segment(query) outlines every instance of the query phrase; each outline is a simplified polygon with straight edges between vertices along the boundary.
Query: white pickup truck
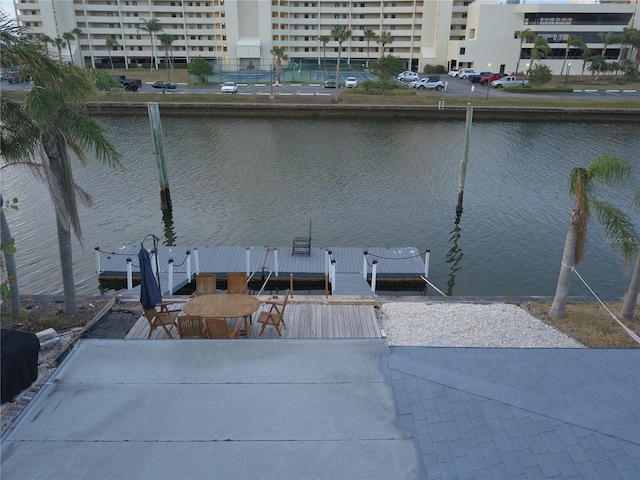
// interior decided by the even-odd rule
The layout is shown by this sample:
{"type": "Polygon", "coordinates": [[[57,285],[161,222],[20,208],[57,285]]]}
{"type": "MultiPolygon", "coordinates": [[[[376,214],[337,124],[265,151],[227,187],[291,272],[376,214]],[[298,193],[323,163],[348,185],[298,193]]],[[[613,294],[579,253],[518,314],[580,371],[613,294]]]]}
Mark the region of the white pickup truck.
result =
{"type": "Polygon", "coordinates": [[[516,86],[528,85],[530,81],[526,80],[519,80],[514,76],[506,76],[497,80],[491,81],[491,87],[498,88],[516,86]]]}

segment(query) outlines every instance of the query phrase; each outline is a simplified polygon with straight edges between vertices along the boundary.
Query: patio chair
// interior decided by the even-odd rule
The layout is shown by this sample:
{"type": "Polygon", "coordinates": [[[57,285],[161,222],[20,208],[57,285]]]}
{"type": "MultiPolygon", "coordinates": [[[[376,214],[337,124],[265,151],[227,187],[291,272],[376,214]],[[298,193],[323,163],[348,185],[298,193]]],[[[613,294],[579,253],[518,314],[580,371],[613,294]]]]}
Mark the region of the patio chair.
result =
{"type": "Polygon", "coordinates": [[[222,318],[205,318],[205,326],[207,338],[212,339],[237,339],[242,323],[238,321],[236,327],[232,330],[230,330],[227,322],[228,321],[222,318]]]}
{"type": "Polygon", "coordinates": [[[171,333],[172,327],[178,328],[176,321],[178,314],[177,312],[170,312],[167,307],[169,305],[164,303],[156,305],[156,308],[150,309],[144,309],[144,315],[149,323],[150,329],[148,336],[149,339],[156,328],[160,327],[165,331],[169,338],[174,338],[171,333]],[[158,306],[161,310],[157,310],[158,306]]]}
{"type": "Polygon", "coordinates": [[[196,289],[191,296],[192,297],[208,294],[217,294],[217,279],[215,274],[205,273],[207,274],[196,274],[196,289]]]}
{"type": "Polygon", "coordinates": [[[266,305],[270,305],[269,310],[263,310],[256,321],[263,324],[257,336],[261,337],[267,325],[273,325],[281,338],[282,334],[280,326],[287,328],[284,319],[284,314],[288,301],[289,295],[289,291],[288,289],[283,302],[279,302],[271,300],[265,302],[266,305]]]}
{"type": "Polygon", "coordinates": [[[227,294],[248,294],[248,285],[247,287],[248,279],[246,273],[228,273],[227,278],[227,294]]]}
{"type": "Polygon", "coordinates": [[[177,321],[179,337],[183,339],[206,338],[202,317],[191,315],[183,315],[178,317],[177,316],[177,321]]]}

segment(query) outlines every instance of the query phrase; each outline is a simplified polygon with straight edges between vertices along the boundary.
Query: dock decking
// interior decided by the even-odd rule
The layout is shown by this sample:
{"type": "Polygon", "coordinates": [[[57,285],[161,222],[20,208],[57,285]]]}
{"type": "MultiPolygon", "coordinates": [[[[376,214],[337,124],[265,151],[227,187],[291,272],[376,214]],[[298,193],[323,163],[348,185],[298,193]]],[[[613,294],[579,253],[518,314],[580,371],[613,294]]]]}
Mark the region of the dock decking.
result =
{"type": "MultiPolygon", "coordinates": [[[[263,303],[258,311],[253,314],[253,324],[247,339],[319,339],[382,338],[374,305],[306,303],[297,303],[293,300],[289,300],[285,313],[286,328],[282,329],[283,336],[279,337],[274,327],[268,326],[265,330],[262,337],[257,338],[261,325],[255,322],[261,311],[265,308],[263,303]]],[[[149,324],[145,317],[141,316],[124,339],[148,339],[149,324]]],[[[162,328],[156,328],[150,339],[169,339],[162,328]]],[[[174,303],[171,310],[182,312],[183,303],[174,303]]],[[[243,319],[233,319],[228,322],[232,328],[243,319]]],[[[178,335],[175,329],[171,332],[178,339],[178,335]]]]}
{"type": "MultiPolygon", "coordinates": [[[[298,281],[323,281],[329,262],[327,252],[331,252],[330,259],[335,260],[336,277],[341,274],[363,275],[364,261],[364,250],[368,250],[367,261],[367,272],[370,279],[373,260],[377,261],[376,274],[378,280],[419,281],[420,275],[425,275],[425,261],[415,247],[399,247],[395,248],[379,247],[312,247],[309,255],[292,255],[292,248],[288,247],[196,246],[160,246],[158,250],[158,262],[163,284],[163,293],[168,291],[167,273],[171,262],[173,270],[173,291],[188,283],[188,273],[214,273],[223,280],[229,272],[251,272],[256,280],[270,276],[273,281],[288,281],[291,274],[298,281]]],[[[125,282],[127,274],[127,259],[131,259],[132,276],[139,277],[138,257],[140,247],[122,246],[101,262],[100,280],[125,282]]],[[[336,287],[341,289],[340,294],[353,294],[345,289],[350,287],[336,280],[336,287]]],[[[363,284],[358,287],[362,291],[363,284]]]]}

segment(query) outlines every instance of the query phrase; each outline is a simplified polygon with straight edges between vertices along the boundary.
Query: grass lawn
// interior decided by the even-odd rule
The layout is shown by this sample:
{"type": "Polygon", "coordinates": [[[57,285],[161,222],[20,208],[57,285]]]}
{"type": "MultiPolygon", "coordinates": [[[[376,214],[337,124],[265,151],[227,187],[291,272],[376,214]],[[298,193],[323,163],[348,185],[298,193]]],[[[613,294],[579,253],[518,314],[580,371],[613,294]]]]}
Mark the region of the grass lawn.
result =
{"type": "MultiPolygon", "coordinates": [[[[587,347],[594,348],[640,348],[640,344],[633,340],[599,303],[569,303],[566,310],[567,314],[565,319],[555,319],[548,317],[547,313],[551,307],[550,303],[534,302],[529,302],[519,305],[535,317],[565,333],[578,341],[587,347]]],[[[640,336],[640,306],[636,306],[634,320],[630,321],[622,321],[626,326],[640,336]]],[[[618,315],[622,307],[622,302],[606,303],[606,305],[614,315],[618,315]]]]}

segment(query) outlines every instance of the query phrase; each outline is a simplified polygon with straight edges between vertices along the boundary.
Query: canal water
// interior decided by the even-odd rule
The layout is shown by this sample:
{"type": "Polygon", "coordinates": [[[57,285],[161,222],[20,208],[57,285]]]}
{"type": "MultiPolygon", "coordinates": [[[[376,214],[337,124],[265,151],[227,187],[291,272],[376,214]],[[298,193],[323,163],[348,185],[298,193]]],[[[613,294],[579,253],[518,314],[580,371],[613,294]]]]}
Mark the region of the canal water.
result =
{"type": "MultiPolygon", "coordinates": [[[[75,181],[93,195],[94,207],[81,207],[83,246],[74,240],[74,271],[77,282],[95,274],[94,247],[110,252],[123,245],[139,245],[147,234],[156,234],[165,244],[192,245],[290,246],[293,236],[304,235],[313,220],[313,246],[411,246],[431,251],[430,279],[438,288],[454,295],[553,295],[572,204],[568,191],[569,171],[576,165],[585,166],[599,154],[617,155],[632,163],[640,179],[640,128],[636,125],[475,122],[472,129],[462,218],[455,223],[460,165],[463,153],[464,122],[339,119],[162,118],[174,212],[171,224],[163,222],[148,117],[101,117],[123,157],[123,168],[115,171],[92,160],[86,168],[75,164],[75,181]]],[[[2,174],[2,192],[5,198],[19,197],[19,210],[6,212],[16,243],[21,292],[33,294],[51,293],[61,288],[54,214],[46,187],[26,170],[5,167],[2,174]]],[[[577,269],[603,297],[621,296],[626,290],[630,272],[624,273],[621,255],[609,244],[602,229],[594,222],[590,227],[585,260],[577,269]]],[[[630,212],[633,186],[601,190],[601,194],[630,212]]],[[[100,293],[95,276],[78,286],[79,294],[100,293]]],[[[588,293],[574,277],[571,295],[588,293]]],[[[632,217],[640,227],[640,215],[635,211],[632,217]]]]}

